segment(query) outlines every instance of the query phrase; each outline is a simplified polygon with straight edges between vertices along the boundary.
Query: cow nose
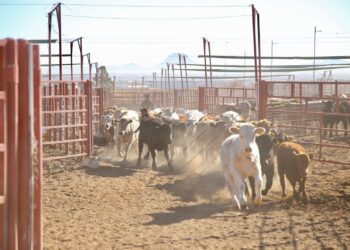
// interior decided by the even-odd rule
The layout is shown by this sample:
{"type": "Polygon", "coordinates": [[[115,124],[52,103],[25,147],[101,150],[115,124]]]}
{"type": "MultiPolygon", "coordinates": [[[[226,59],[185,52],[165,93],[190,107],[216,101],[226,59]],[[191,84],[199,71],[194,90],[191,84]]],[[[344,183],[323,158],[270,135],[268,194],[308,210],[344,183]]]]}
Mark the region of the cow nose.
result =
{"type": "Polygon", "coordinates": [[[245,148],[245,152],[250,153],[252,152],[252,149],[250,147],[246,147],[248,148],[245,148]]]}

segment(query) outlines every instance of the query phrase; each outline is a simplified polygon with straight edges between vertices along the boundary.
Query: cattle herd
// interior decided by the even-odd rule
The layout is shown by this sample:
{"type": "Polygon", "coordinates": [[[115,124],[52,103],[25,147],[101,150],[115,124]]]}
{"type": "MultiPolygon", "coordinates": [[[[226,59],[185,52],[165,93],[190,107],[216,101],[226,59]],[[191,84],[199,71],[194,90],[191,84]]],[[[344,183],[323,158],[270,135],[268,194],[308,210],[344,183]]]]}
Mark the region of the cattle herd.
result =
{"type": "MultiPolygon", "coordinates": [[[[251,191],[252,204],[258,206],[262,201],[262,196],[267,194],[273,183],[275,157],[282,191],[282,196],[286,196],[285,185],[285,177],[288,179],[293,189],[293,196],[295,200],[307,203],[309,198],[305,188],[308,171],[308,165],[314,154],[307,153],[302,146],[292,141],[293,139],[274,127],[273,123],[265,119],[260,121],[251,121],[249,115],[242,115],[235,111],[227,111],[217,116],[211,116],[196,110],[179,109],[175,110],[157,108],[153,110],[142,108],[138,111],[129,110],[125,108],[115,107],[106,110],[101,119],[102,125],[107,142],[107,147],[125,160],[128,161],[128,153],[131,149],[138,153],[137,166],[141,168],[142,162],[152,156],[152,169],[157,171],[156,156],[156,151],[163,151],[169,169],[172,170],[175,153],[180,152],[181,158],[187,159],[189,154],[201,156],[202,162],[212,160],[219,156],[224,177],[232,199],[233,205],[239,209],[244,209],[248,208],[247,196],[250,196],[246,182],[248,178],[251,191]],[[147,148],[146,153],[142,159],[143,146],[147,148]],[[266,184],[263,188],[263,175],[266,175],[266,184]]],[[[326,125],[339,122],[349,122],[338,117],[325,116],[324,121],[326,125]]],[[[325,103],[325,110],[332,113],[333,103],[325,103]]],[[[341,112],[348,106],[341,104],[341,112]]]]}

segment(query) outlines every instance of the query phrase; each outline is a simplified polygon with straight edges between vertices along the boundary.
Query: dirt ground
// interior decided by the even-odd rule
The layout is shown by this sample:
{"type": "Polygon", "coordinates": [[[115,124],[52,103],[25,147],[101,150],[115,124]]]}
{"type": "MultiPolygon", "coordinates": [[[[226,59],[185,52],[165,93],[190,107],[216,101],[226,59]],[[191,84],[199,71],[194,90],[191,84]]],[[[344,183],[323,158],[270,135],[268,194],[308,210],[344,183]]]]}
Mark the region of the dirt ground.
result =
{"type": "Polygon", "coordinates": [[[350,166],[346,165],[322,164],[315,161],[311,163],[307,187],[310,197],[310,202],[307,206],[292,201],[290,188],[288,193],[289,197],[282,200],[279,179],[275,178],[273,187],[263,201],[262,206],[242,212],[233,208],[218,162],[204,163],[200,161],[199,157],[185,161],[182,156],[175,157],[174,172],[169,172],[164,162],[158,163],[159,171],[151,171],[150,162],[143,161],[142,169],[136,168],[136,161],[134,156],[123,166],[118,158],[106,159],[110,156],[104,151],[100,156],[102,160],[100,168],[92,169],[69,163],[46,166],[44,178],[44,249],[261,249],[347,249],[350,245],[350,166]]]}

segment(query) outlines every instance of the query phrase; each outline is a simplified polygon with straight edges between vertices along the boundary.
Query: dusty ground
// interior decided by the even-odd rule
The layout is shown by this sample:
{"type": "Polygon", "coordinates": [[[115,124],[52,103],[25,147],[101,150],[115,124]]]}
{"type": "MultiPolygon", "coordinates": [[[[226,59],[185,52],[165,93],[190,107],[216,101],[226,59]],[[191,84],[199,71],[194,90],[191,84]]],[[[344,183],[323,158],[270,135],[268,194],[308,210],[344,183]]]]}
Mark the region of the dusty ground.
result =
{"type": "Polygon", "coordinates": [[[265,199],[261,207],[242,212],[233,209],[218,163],[202,164],[198,158],[186,165],[177,158],[174,172],[170,173],[164,164],[159,164],[159,171],[152,171],[149,163],[143,161],[143,168],[137,170],[134,157],[127,165],[121,165],[115,159],[110,163],[103,163],[99,169],[86,168],[76,165],[53,166],[45,170],[44,183],[44,249],[259,249],[347,249],[350,243],[350,166],[313,163],[310,167],[310,176],[307,186],[311,200],[310,204],[305,206],[280,197],[279,180],[275,179],[273,188],[265,199]]]}

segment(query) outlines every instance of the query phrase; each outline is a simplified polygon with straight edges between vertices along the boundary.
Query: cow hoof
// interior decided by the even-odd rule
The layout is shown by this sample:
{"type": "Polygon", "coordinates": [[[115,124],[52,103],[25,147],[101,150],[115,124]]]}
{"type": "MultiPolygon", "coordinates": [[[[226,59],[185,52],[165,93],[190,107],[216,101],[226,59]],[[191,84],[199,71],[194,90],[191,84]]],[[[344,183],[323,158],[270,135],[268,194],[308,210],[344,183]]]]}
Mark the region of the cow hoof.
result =
{"type": "Polygon", "coordinates": [[[254,202],[253,201],[254,206],[260,206],[262,202],[262,198],[260,197],[255,197],[254,202]]]}
{"type": "Polygon", "coordinates": [[[286,193],[282,193],[282,198],[285,198],[286,197],[286,193]]]}
{"type": "Polygon", "coordinates": [[[309,202],[309,196],[308,195],[304,190],[303,195],[303,202],[304,204],[308,204],[309,202]]]}
{"type": "Polygon", "coordinates": [[[262,190],[262,195],[266,196],[268,192],[268,190],[262,190]]]}
{"type": "Polygon", "coordinates": [[[137,168],[141,168],[141,159],[138,159],[137,162],[137,168]]]}
{"type": "Polygon", "coordinates": [[[152,170],[156,171],[157,169],[156,163],[152,163],[152,170]]]}

